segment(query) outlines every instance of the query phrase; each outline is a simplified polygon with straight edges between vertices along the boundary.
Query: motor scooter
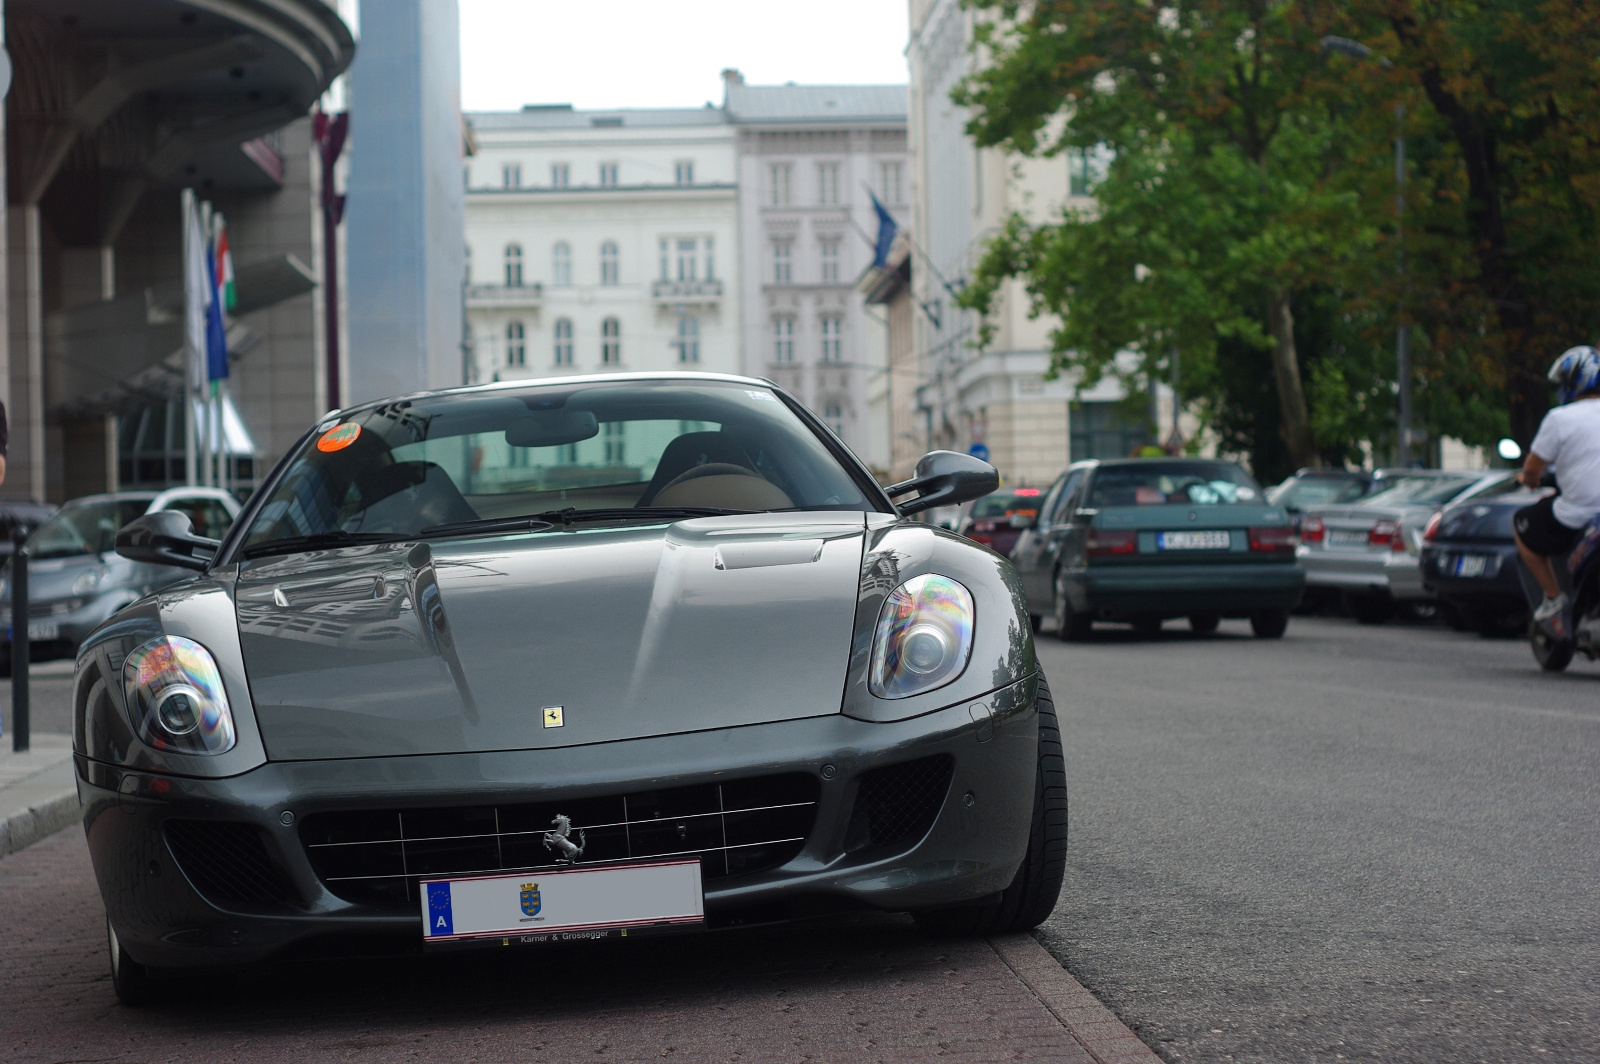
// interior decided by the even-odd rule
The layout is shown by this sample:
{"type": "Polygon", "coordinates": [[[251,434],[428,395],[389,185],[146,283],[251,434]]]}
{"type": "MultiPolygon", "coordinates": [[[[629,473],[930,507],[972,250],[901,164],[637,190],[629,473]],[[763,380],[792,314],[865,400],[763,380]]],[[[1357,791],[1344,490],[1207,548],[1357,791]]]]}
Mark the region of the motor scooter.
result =
{"type": "Polygon", "coordinates": [[[1534,656],[1544,671],[1557,672],[1564,670],[1578,651],[1591,660],[1600,659],[1600,516],[1587,526],[1575,547],[1564,557],[1551,558],[1559,582],[1569,601],[1561,619],[1567,638],[1557,639],[1550,635],[1539,622],[1531,620],[1531,614],[1543,601],[1544,593],[1524,563],[1519,560],[1518,570],[1530,610],[1529,642],[1534,656]]]}

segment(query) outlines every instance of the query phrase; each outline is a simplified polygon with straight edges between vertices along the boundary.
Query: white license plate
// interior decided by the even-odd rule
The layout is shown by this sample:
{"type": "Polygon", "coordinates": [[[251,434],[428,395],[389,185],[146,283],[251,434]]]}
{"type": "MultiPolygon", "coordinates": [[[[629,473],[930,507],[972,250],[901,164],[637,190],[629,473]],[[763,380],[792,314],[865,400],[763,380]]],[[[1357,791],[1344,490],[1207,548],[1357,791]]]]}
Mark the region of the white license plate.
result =
{"type": "Polygon", "coordinates": [[[1228,549],[1231,541],[1229,532],[1225,530],[1219,531],[1177,531],[1158,533],[1157,538],[1157,549],[1164,550],[1228,549]]]}
{"type": "Polygon", "coordinates": [[[1369,533],[1365,531],[1337,530],[1327,530],[1327,541],[1330,546],[1350,547],[1354,546],[1365,547],[1369,545],[1369,533]]]}
{"type": "Polygon", "coordinates": [[[1491,569],[1491,564],[1495,559],[1489,556],[1468,554],[1459,556],[1455,559],[1454,576],[1464,578],[1473,578],[1495,575],[1495,569],[1491,569]]]}
{"type": "Polygon", "coordinates": [[[505,938],[525,942],[551,941],[569,937],[599,937],[620,929],[699,924],[705,920],[700,860],[695,858],[593,868],[577,868],[420,881],[421,906],[424,923],[424,942],[441,943],[471,939],[505,938]]]}
{"type": "MultiPolygon", "coordinates": [[[[37,642],[56,640],[60,638],[60,631],[58,622],[30,622],[28,626],[28,637],[30,641],[37,642]]],[[[8,641],[14,637],[14,629],[8,626],[6,630],[6,636],[8,641]]]]}

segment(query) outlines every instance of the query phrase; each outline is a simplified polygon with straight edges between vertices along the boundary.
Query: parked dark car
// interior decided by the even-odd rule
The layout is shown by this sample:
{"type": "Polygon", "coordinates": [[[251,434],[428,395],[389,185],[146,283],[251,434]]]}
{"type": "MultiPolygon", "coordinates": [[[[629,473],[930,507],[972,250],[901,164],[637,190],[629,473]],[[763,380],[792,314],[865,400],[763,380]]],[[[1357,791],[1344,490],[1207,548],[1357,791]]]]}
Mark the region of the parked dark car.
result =
{"type": "Polygon", "coordinates": [[[1513,632],[1527,625],[1527,603],[1518,571],[1518,562],[1512,522],[1516,511],[1537,501],[1546,491],[1517,488],[1498,494],[1482,496],[1445,508],[1431,520],[1424,533],[1420,564],[1424,586],[1454,613],[1459,626],[1489,635],[1513,632]]]}
{"type": "Polygon", "coordinates": [[[7,557],[15,550],[12,540],[13,531],[19,527],[30,529],[36,528],[47,520],[56,510],[55,506],[19,496],[0,496],[0,559],[7,557]]]}
{"type": "Polygon", "coordinates": [[[957,528],[958,533],[1003,555],[1009,555],[1021,531],[1012,520],[1013,516],[1020,514],[1030,518],[1036,517],[1044,493],[1040,488],[1025,487],[1012,489],[1001,489],[968,505],[957,528]]]}
{"type": "Polygon", "coordinates": [[[1222,617],[1248,617],[1257,636],[1279,638],[1302,592],[1305,576],[1294,560],[1295,538],[1284,509],[1266,503],[1256,482],[1235,461],[1155,458],[1087,461],[1073,465],[1053,486],[1034,525],[1024,530],[1013,552],[1036,627],[1042,616],[1053,616],[1060,639],[1086,639],[1094,621],[1120,621],[1151,633],[1167,618],[1186,617],[1196,633],[1213,632],[1222,617]]]}

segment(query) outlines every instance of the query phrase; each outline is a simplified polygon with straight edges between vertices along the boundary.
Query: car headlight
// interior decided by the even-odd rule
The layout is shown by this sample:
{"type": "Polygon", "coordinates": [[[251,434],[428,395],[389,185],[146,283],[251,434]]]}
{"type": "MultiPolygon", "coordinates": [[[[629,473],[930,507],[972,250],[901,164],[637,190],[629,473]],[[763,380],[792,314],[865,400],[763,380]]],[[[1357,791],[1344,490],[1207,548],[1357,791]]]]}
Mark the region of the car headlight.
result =
{"type": "Polygon", "coordinates": [[[101,583],[107,574],[107,570],[103,568],[96,568],[87,570],[79,575],[72,585],[71,592],[72,596],[81,596],[86,595],[95,590],[101,583]]]}
{"type": "Polygon", "coordinates": [[[876,697],[888,699],[904,698],[936,689],[957,680],[966,667],[972,648],[974,606],[971,594],[962,584],[943,576],[925,575],[910,579],[890,593],[878,618],[869,670],[869,691],[876,697]]]}
{"type": "Polygon", "coordinates": [[[164,636],[145,643],[127,657],[124,667],[124,682],[128,708],[136,734],[155,749],[194,754],[220,754],[232,749],[236,740],[234,721],[218,668],[209,652],[196,641],[176,636],[164,636]]]}

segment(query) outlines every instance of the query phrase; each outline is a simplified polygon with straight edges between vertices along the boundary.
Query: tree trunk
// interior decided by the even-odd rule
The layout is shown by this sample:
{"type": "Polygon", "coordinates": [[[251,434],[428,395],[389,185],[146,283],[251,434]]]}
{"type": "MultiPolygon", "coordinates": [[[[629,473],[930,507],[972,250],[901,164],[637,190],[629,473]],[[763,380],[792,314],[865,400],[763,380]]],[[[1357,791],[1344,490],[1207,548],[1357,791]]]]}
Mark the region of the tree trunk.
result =
{"type": "Polygon", "coordinates": [[[1274,341],[1272,356],[1273,368],[1280,406],[1280,432],[1295,468],[1314,466],[1320,463],[1310,424],[1308,408],[1301,380],[1293,331],[1294,322],[1288,289],[1281,289],[1273,294],[1269,313],[1274,341]]]}

